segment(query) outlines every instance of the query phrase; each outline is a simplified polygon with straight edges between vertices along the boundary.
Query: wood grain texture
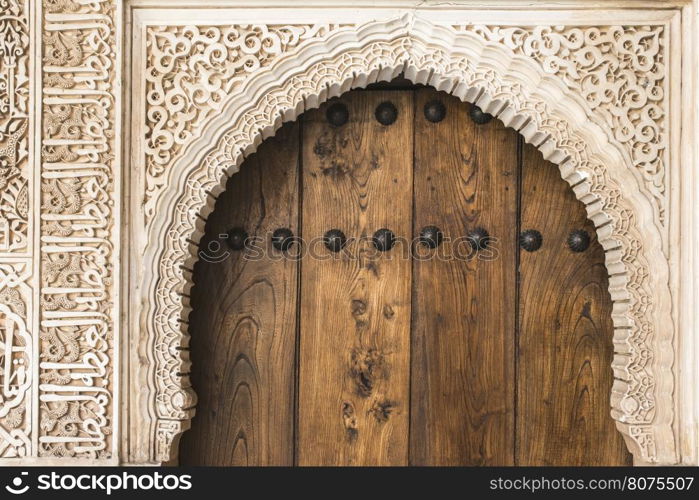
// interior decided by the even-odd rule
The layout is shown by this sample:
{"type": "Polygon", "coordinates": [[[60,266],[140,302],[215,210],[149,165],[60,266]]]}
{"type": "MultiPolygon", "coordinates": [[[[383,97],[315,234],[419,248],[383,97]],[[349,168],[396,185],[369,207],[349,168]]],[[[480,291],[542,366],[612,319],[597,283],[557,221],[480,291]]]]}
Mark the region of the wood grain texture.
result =
{"type": "Polygon", "coordinates": [[[513,410],[515,277],[517,196],[517,134],[495,119],[484,125],[475,125],[468,116],[469,105],[443,93],[425,89],[416,95],[414,193],[415,201],[414,234],[427,225],[437,225],[445,233],[445,243],[437,250],[447,258],[414,259],[413,267],[412,366],[411,463],[415,465],[508,465],[513,463],[514,415],[513,410]],[[485,228],[494,239],[491,249],[469,256],[469,244],[462,238],[478,226],[485,228]],[[437,124],[426,121],[423,111],[425,104],[434,99],[442,100],[447,110],[445,119],[437,124]]]}
{"type": "Polygon", "coordinates": [[[268,251],[263,258],[243,258],[243,252],[230,251],[230,256],[218,262],[209,262],[201,257],[194,271],[195,286],[192,293],[193,312],[190,316],[190,330],[192,337],[193,385],[198,395],[198,405],[191,429],[182,438],[180,458],[183,465],[292,465],[294,440],[294,389],[298,263],[271,250],[269,235],[278,227],[288,227],[298,234],[298,162],[299,124],[287,124],[273,138],[266,141],[256,154],[246,160],[240,172],[232,177],[208,221],[202,251],[218,257],[229,251],[220,235],[237,226],[245,228],[251,237],[258,237],[254,244],[259,248],[244,251],[248,257],[268,251]],[[212,241],[222,243],[220,252],[210,245],[212,241]]]}
{"type": "Polygon", "coordinates": [[[283,128],[244,163],[240,173],[233,177],[209,219],[202,249],[215,258],[229,251],[220,235],[237,225],[262,238],[267,257],[252,261],[233,251],[228,259],[203,259],[196,265],[191,318],[193,382],[200,399],[192,430],[184,434],[180,456],[182,465],[617,465],[632,463],[609,414],[613,328],[604,257],[584,210],[555,167],[498,121],[476,126],[468,116],[469,105],[432,89],[352,92],[337,100],[349,106],[350,123],[336,128],[327,123],[325,112],[331,102],[283,128]],[[301,263],[272,250],[268,237],[277,227],[289,227],[307,242],[301,263]],[[419,247],[411,260],[410,243],[424,225],[438,225],[448,238],[435,253],[419,247]],[[322,235],[330,228],[340,228],[351,240],[346,252],[334,256],[322,245],[322,235]],[[402,238],[391,252],[379,254],[367,240],[385,226],[402,238]],[[472,255],[465,235],[480,225],[495,238],[490,249],[472,255]],[[517,229],[539,229],[545,241],[534,254],[519,250],[517,229]],[[594,239],[584,253],[572,253],[565,244],[569,232],[583,227],[594,239]],[[385,127],[374,119],[378,103],[391,100],[400,112],[397,122],[385,127]],[[423,105],[437,98],[447,106],[446,119],[436,124],[424,119],[423,105]],[[218,252],[210,242],[224,244],[218,252]]]}
{"type": "MultiPolygon", "coordinates": [[[[409,259],[396,258],[398,250],[375,256],[366,242],[352,242],[346,247],[355,257],[343,252],[334,258],[320,243],[310,249],[317,257],[305,257],[302,263],[298,437],[298,463],[302,465],[406,465],[408,460],[410,306],[411,273],[409,259]]],[[[411,231],[412,149],[412,94],[403,92],[361,92],[348,94],[340,99],[349,108],[350,122],[340,127],[331,127],[325,117],[326,105],[305,115],[303,121],[303,236],[308,241],[319,238],[330,228],[339,228],[350,238],[369,238],[378,228],[389,227],[399,236],[409,237],[411,231]],[[399,112],[396,122],[388,127],[375,120],[375,108],[383,101],[392,101],[399,112]]]]}
{"type": "Polygon", "coordinates": [[[611,318],[612,304],[607,289],[608,283],[603,250],[596,240],[594,228],[586,218],[584,206],[577,200],[555,165],[544,160],[540,152],[526,144],[523,155],[521,229],[536,229],[544,235],[541,250],[531,253],[522,250],[520,254],[520,322],[517,388],[517,464],[522,465],[631,465],[631,458],[609,414],[609,400],[613,377],[611,368],[613,327],[611,318]],[[586,252],[574,253],[568,247],[566,241],[570,231],[584,228],[593,239],[586,252]]]}

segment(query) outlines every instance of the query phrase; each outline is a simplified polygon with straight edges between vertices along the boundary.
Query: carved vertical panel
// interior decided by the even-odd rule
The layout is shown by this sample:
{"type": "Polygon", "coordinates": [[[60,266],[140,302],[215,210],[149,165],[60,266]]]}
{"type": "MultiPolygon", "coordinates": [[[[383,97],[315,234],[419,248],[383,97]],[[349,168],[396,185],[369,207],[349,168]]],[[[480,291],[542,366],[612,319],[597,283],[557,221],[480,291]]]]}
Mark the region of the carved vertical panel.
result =
{"type": "Polygon", "coordinates": [[[118,215],[118,193],[114,192],[118,168],[115,132],[118,116],[116,105],[117,77],[116,2],[109,0],[91,2],[43,0],[43,22],[41,176],[41,217],[40,236],[41,250],[39,430],[39,456],[111,458],[114,396],[115,301],[116,295],[115,257],[118,247],[115,241],[115,226],[118,215]]]}
{"type": "Polygon", "coordinates": [[[23,252],[28,251],[28,171],[29,87],[29,25],[28,0],[1,0],[0,5],[0,249],[0,254],[23,252]]]}
{"type": "Polygon", "coordinates": [[[0,458],[20,458],[32,455],[32,373],[34,369],[34,359],[31,320],[33,297],[30,281],[32,274],[31,250],[30,191],[33,171],[29,163],[31,117],[30,100],[30,17],[28,0],[0,0],[0,458]]]}

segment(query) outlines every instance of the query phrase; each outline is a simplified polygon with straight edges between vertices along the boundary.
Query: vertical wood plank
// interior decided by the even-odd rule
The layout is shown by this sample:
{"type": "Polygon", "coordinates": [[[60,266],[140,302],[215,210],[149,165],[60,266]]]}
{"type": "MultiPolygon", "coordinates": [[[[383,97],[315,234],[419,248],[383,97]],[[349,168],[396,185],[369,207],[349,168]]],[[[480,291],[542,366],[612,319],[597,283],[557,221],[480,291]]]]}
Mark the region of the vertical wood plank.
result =
{"type": "Polygon", "coordinates": [[[521,208],[521,228],[539,230],[544,238],[542,248],[535,252],[520,251],[520,324],[517,396],[518,400],[517,430],[518,442],[517,465],[631,465],[631,459],[609,413],[609,397],[613,380],[611,367],[613,327],[611,319],[612,304],[607,289],[608,285],[603,249],[597,242],[593,225],[586,218],[584,206],[576,200],[573,192],[560,175],[557,166],[544,160],[540,152],[530,145],[525,145],[523,154],[521,208]],[[581,253],[573,253],[566,244],[570,231],[585,229],[593,239],[589,248],[581,253]]]}
{"type": "Polygon", "coordinates": [[[410,309],[411,270],[409,258],[399,258],[399,248],[377,256],[365,242],[350,242],[345,252],[333,256],[319,240],[328,229],[339,228],[350,238],[370,238],[377,229],[388,227],[398,236],[409,237],[411,231],[412,149],[412,93],[376,91],[351,93],[339,99],[349,109],[349,122],[340,127],[332,127],[326,120],[327,103],[318,110],[307,113],[303,121],[303,235],[306,242],[316,241],[302,262],[298,439],[298,463],[304,465],[407,465],[408,451],[410,309]],[[375,107],[385,101],[391,101],[399,111],[396,122],[388,126],[381,125],[375,118],[375,107]]]}
{"type": "Polygon", "coordinates": [[[298,261],[286,258],[271,248],[269,236],[277,227],[288,227],[298,234],[299,142],[299,124],[287,124],[276,135],[261,145],[259,151],[244,162],[240,172],[232,177],[209,219],[201,250],[216,258],[201,258],[195,268],[192,296],[193,312],[190,316],[193,385],[198,395],[197,413],[192,422],[192,429],[184,434],[180,448],[180,462],[185,465],[292,465],[294,453],[294,427],[295,352],[298,261]],[[255,241],[256,250],[231,251],[219,236],[234,227],[243,227],[255,241]],[[208,244],[215,240],[223,245],[219,251],[208,244]],[[231,255],[218,262],[225,251],[231,255]]]}
{"type": "Polygon", "coordinates": [[[414,192],[415,202],[414,235],[424,226],[435,225],[444,231],[445,241],[437,251],[446,258],[414,259],[413,268],[411,461],[413,465],[508,465],[513,463],[514,413],[514,369],[515,291],[517,160],[517,134],[495,119],[484,125],[475,125],[468,115],[469,105],[451,96],[431,90],[422,90],[416,95],[414,192]],[[459,245],[455,240],[478,226],[485,228],[494,239],[492,249],[466,261],[468,245],[463,240],[459,245]],[[425,104],[436,99],[446,105],[446,118],[437,124],[427,121],[423,111],[425,104]]]}

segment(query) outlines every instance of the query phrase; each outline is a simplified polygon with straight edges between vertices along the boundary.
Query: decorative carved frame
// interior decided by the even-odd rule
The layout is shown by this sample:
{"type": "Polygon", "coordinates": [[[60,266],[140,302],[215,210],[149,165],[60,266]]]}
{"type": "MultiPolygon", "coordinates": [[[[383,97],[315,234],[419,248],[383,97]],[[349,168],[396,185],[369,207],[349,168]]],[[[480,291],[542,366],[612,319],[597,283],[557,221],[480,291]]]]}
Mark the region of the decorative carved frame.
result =
{"type": "Polygon", "coordinates": [[[209,0],[205,5],[187,0],[95,0],[44,0],[43,6],[24,0],[0,0],[8,4],[10,15],[0,14],[0,41],[0,82],[13,91],[0,93],[0,109],[10,111],[0,119],[0,182],[0,232],[0,332],[5,346],[12,330],[12,397],[0,400],[0,463],[164,463],[176,458],[179,435],[188,427],[196,400],[188,381],[187,322],[192,269],[205,221],[225,183],[248,155],[283,123],[337,94],[400,74],[477,104],[517,130],[556,165],[586,208],[606,252],[615,329],[611,411],[637,464],[697,463],[697,313],[695,305],[699,252],[692,244],[698,233],[697,186],[697,56],[691,49],[696,41],[697,1],[560,1],[532,10],[519,0],[483,0],[482,5],[422,2],[417,8],[409,0],[353,1],[351,6],[311,0],[293,8],[250,0],[209,0]]]}

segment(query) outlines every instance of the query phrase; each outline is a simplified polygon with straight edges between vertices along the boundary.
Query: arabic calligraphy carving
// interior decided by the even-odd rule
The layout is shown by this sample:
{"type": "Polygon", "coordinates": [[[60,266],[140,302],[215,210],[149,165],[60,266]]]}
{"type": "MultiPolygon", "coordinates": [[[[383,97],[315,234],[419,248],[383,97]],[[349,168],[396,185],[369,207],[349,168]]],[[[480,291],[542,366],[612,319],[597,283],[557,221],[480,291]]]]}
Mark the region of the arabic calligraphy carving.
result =
{"type": "Polygon", "coordinates": [[[41,258],[39,428],[39,454],[43,456],[106,458],[111,456],[113,366],[114,326],[114,250],[113,235],[115,219],[114,164],[114,129],[115,125],[114,90],[116,48],[113,2],[57,2],[45,0],[43,54],[43,127],[41,157],[41,258]]]}

